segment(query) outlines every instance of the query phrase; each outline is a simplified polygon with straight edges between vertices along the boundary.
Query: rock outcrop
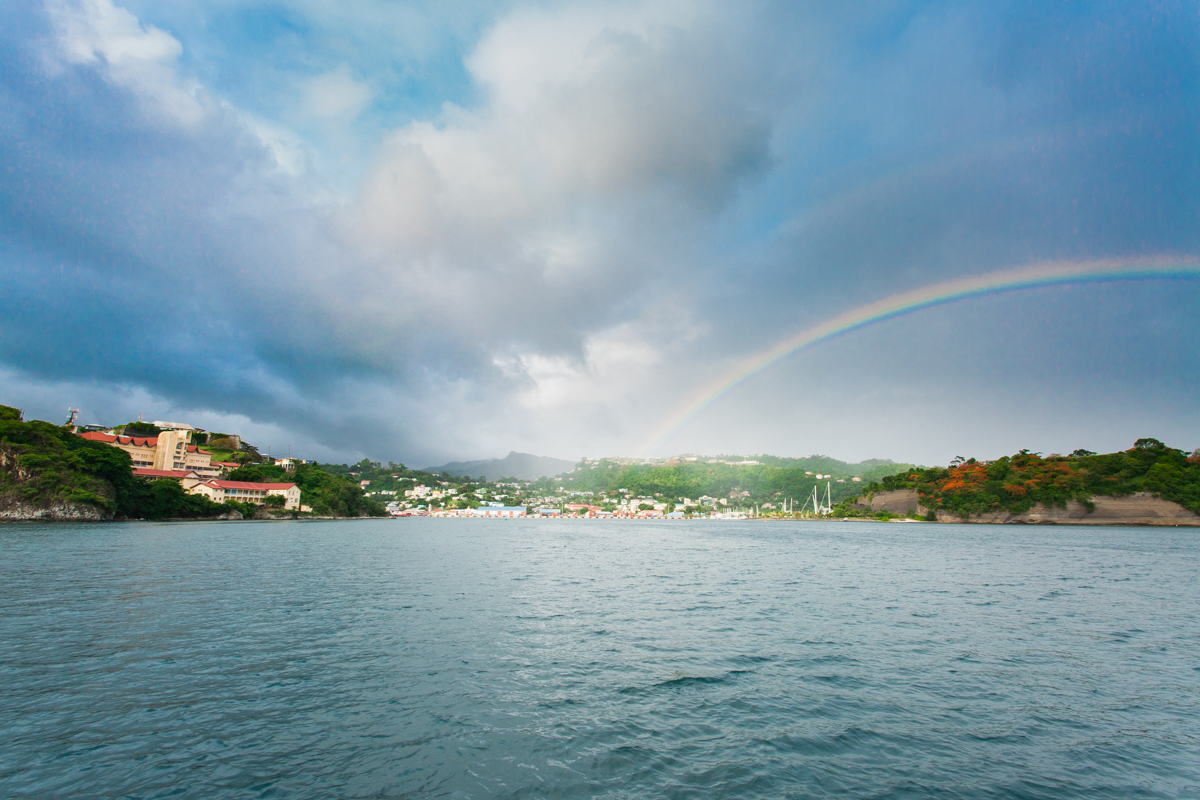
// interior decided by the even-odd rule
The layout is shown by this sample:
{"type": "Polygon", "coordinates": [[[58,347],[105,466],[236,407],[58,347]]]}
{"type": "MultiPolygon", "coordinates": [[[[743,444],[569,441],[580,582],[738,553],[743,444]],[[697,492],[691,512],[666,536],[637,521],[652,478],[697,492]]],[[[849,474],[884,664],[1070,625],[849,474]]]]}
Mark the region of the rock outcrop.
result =
{"type": "Polygon", "coordinates": [[[36,506],[18,502],[7,505],[0,509],[0,521],[100,521],[111,518],[95,506],[84,505],[56,504],[48,506],[36,506]]]}
{"type": "Polygon", "coordinates": [[[918,493],[911,489],[897,490],[878,492],[868,498],[863,496],[855,506],[857,508],[879,512],[883,511],[895,514],[914,514],[923,515],[927,514],[927,509],[921,505],[918,493]]]}
{"type": "MultiPolygon", "coordinates": [[[[938,522],[1008,524],[1135,525],[1154,526],[1200,526],[1200,516],[1177,504],[1145,492],[1123,496],[1095,496],[1091,498],[1092,509],[1078,501],[1069,501],[1066,508],[1050,507],[1040,504],[1020,514],[1000,511],[972,515],[966,519],[955,513],[943,510],[935,511],[938,522]]],[[[919,497],[914,490],[897,490],[877,493],[869,499],[864,497],[855,506],[865,509],[901,514],[926,514],[926,509],[919,505],[919,497]]]]}

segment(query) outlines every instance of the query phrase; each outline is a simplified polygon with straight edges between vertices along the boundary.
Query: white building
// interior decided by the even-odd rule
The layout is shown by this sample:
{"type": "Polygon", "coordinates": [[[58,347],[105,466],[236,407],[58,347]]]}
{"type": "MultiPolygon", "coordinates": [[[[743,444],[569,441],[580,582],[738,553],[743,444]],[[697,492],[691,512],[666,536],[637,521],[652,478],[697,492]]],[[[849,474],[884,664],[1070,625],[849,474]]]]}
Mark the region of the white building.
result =
{"type": "Polygon", "coordinates": [[[300,498],[301,492],[295,483],[264,483],[217,480],[202,481],[185,479],[183,483],[184,489],[190,494],[204,495],[214,502],[223,503],[228,500],[259,505],[263,504],[269,495],[282,495],[285,500],[284,509],[289,510],[301,510],[300,498]]]}
{"type": "Polygon", "coordinates": [[[505,518],[520,517],[526,517],[526,509],[522,506],[481,506],[473,510],[475,516],[486,517],[501,517],[505,518]]]}

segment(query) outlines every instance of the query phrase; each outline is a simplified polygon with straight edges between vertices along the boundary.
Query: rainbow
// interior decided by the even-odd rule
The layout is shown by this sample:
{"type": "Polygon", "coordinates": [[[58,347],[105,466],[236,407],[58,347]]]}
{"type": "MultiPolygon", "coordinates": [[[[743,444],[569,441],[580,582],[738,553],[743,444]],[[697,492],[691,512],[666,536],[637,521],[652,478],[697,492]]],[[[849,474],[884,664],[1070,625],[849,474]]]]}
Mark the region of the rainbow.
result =
{"type": "Polygon", "coordinates": [[[870,304],[858,307],[785,339],[769,349],[744,360],[687,402],[640,450],[642,456],[650,454],[702,410],[752,376],[793,353],[806,349],[838,336],[917,311],[965,299],[1049,286],[1162,278],[1200,278],[1200,261],[1158,260],[1110,260],[1075,263],[1049,262],[1018,269],[958,279],[894,295],[870,304]]]}

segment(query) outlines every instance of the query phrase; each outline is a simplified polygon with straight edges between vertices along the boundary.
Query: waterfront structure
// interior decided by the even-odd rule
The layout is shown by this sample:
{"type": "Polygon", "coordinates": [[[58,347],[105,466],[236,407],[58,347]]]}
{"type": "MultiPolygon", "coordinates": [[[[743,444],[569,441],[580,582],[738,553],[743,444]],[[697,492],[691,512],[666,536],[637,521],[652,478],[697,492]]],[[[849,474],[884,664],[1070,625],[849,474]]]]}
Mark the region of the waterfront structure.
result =
{"type": "Polygon", "coordinates": [[[284,509],[289,510],[302,510],[300,502],[301,491],[295,483],[267,483],[215,480],[185,480],[182,485],[189,494],[202,495],[217,503],[223,503],[228,500],[259,505],[263,504],[269,495],[282,495],[285,500],[284,509]]]}
{"type": "Polygon", "coordinates": [[[522,506],[481,506],[473,510],[473,515],[483,517],[499,517],[506,518],[526,516],[526,508],[522,506]]]}

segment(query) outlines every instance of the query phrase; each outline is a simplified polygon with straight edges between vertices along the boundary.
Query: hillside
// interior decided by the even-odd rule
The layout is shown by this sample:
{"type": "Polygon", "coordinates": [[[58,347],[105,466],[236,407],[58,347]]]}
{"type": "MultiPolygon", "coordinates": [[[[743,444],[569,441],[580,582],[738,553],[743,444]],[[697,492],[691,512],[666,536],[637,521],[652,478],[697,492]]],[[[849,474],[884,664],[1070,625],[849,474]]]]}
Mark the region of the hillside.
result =
{"type": "MultiPolygon", "coordinates": [[[[0,405],[0,519],[72,519],[85,520],[215,518],[258,514],[263,510],[255,506],[233,502],[217,505],[202,495],[188,495],[175,480],[149,481],[134,475],[131,457],[124,450],[77,436],[69,428],[41,421],[23,422],[17,409],[0,405]]],[[[233,480],[295,481],[302,490],[302,502],[317,514],[337,516],[377,516],[385,513],[382,504],[367,499],[356,480],[329,473],[314,464],[307,464],[290,477],[278,466],[246,466],[230,475],[233,480]]]]}
{"type": "Polygon", "coordinates": [[[483,477],[491,481],[506,479],[530,480],[557,475],[571,470],[576,466],[575,462],[544,456],[539,456],[512,451],[505,458],[460,462],[451,462],[442,466],[425,468],[426,473],[441,473],[458,477],[483,477]]]}
{"type": "Polygon", "coordinates": [[[578,468],[551,481],[539,481],[537,486],[546,490],[559,486],[566,490],[613,494],[627,490],[631,495],[698,498],[702,496],[725,498],[736,496],[744,503],[768,502],[789,499],[802,503],[817,487],[823,499],[828,484],[834,502],[858,494],[861,484],[853,481],[855,476],[866,482],[900,470],[913,469],[911,465],[876,460],[852,464],[825,456],[812,456],[805,458],[784,458],[760,455],[749,459],[738,456],[723,456],[718,458],[674,459],[662,464],[640,464],[608,459],[581,462],[578,468]],[[757,460],[757,464],[738,463],[757,460]]]}
{"type": "Polygon", "coordinates": [[[291,474],[279,466],[256,464],[246,465],[234,470],[227,476],[229,480],[270,483],[293,482],[300,488],[303,505],[310,506],[313,514],[340,517],[385,516],[386,512],[383,505],[366,497],[358,482],[346,476],[333,474],[314,462],[298,466],[291,474]]]}
{"type": "Polygon", "coordinates": [[[41,421],[24,422],[16,409],[0,405],[0,519],[66,519],[95,520],[119,518],[153,519],[216,516],[229,511],[203,497],[186,495],[179,484],[173,481],[147,482],[134,476],[130,456],[120,449],[74,435],[68,428],[41,421]]]}
{"type": "Polygon", "coordinates": [[[1200,514],[1200,449],[1190,454],[1150,438],[1137,440],[1129,450],[1104,455],[1078,450],[1068,456],[1043,456],[1025,451],[989,462],[972,459],[945,467],[908,470],[886,477],[865,487],[857,503],[848,502],[834,512],[846,515],[894,513],[901,509],[876,507],[873,496],[888,494],[891,498],[910,497],[932,517],[965,519],[985,517],[998,519],[1025,515],[1036,521],[1053,517],[1052,509],[1066,509],[1073,504],[1083,507],[1078,519],[1096,506],[1098,498],[1133,498],[1157,498],[1173,503],[1194,514],[1200,514]]]}

